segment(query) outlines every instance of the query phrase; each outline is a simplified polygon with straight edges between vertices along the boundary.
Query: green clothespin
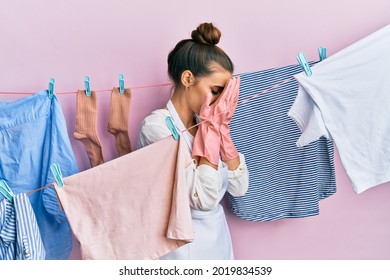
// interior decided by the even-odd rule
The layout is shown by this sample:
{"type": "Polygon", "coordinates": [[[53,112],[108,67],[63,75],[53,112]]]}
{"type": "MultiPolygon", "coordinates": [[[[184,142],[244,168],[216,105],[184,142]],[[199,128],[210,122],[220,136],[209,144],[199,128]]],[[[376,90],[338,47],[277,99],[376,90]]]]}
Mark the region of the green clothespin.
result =
{"type": "Polygon", "coordinates": [[[14,194],[8,185],[5,180],[0,180],[0,192],[8,201],[12,202],[14,195],[14,194]]]}
{"type": "Polygon", "coordinates": [[[322,47],[319,47],[318,50],[320,61],[324,60],[326,57],[326,48],[322,47]]]}
{"type": "Polygon", "coordinates": [[[52,163],[50,167],[52,173],[58,186],[61,187],[64,185],[61,170],[59,164],[55,163],[52,163]]]}
{"type": "Polygon", "coordinates": [[[300,65],[301,65],[305,72],[307,76],[311,76],[312,75],[312,71],[309,64],[304,55],[303,52],[300,52],[297,57],[297,59],[300,65]]]}
{"type": "Polygon", "coordinates": [[[124,78],[123,74],[119,74],[119,90],[120,94],[124,94],[124,78]]]}
{"type": "Polygon", "coordinates": [[[55,80],[54,78],[50,78],[49,84],[48,87],[48,97],[51,98],[54,96],[54,86],[55,80]]]}
{"type": "Polygon", "coordinates": [[[89,76],[85,76],[84,83],[86,94],[86,96],[91,96],[91,93],[90,80],[89,76]]]}
{"type": "Polygon", "coordinates": [[[166,118],[166,122],[170,131],[171,131],[172,135],[175,140],[179,140],[180,137],[179,134],[176,129],[171,118],[172,117],[167,116],[166,118]]]}

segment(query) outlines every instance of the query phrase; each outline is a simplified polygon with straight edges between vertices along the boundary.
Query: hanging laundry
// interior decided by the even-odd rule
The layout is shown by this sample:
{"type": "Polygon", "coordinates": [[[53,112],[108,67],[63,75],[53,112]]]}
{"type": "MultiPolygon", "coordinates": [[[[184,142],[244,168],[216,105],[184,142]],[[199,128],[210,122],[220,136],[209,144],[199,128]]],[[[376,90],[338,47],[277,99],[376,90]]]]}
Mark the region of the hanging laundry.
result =
{"type": "MultiPolygon", "coordinates": [[[[79,172],[68,136],[61,106],[56,96],[49,98],[47,91],[41,91],[35,94],[16,101],[0,101],[0,178],[12,183],[10,186],[14,194],[25,193],[53,182],[54,179],[50,171],[50,164],[54,162],[60,163],[64,177],[79,172]]],[[[46,259],[67,259],[72,248],[72,238],[71,231],[64,212],[59,207],[54,188],[48,188],[40,192],[32,193],[29,197],[35,214],[46,253],[46,259]]],[[[0,193],[0,199],[4,197],[0,193]]]]}
{"type": "Polygon", "coordinates": [[[55,187],[60,201],[71,225],[73,233],[80,242],[81,253],[83,259],[155,259],[193,240],[193,233],[185,174],[186,163],[183,151],[187,148],[180,141],[176,141],[171,136],[144,148],[69,177],[63,179],[64,187],[55,187]]]}
{"type": "Polygon", "coordinates": [[[238,107],[231,123],[231,132],[232,138],[238,150],[246,155],[246,161],[249,171],[249,187],[245,196],[239,197],[229,196],[230,206],[234,214],[244,219],[254,221],[268,221],[286,218],[294,218],[311,216],[319,214],[319,200],[334,194],[336,190],[334,165],[333,158],[334,154],[333,143],[325,139],[321,139],[305,148],[297,148],[295,144],[300,132],[298,126],[286,115],[296,96],[298,85],[294,79],[289,78],[303,70],[298,64],[284,67],[244,74],[240,75],[241,81],[239,103],[244,100],[282,82],[284,83],[238,107]]]}
{"type": "Polygon", "coordinates": [[[25,193],[14,195],[12,202],[10,202],[6,199],[0,200],[0,260],[45,260],[45,250],[41,238],[35,215],[31,206],[29,199],[25,193]]]}
{"type": "Polygon", "coordinates": [[[80,140],[83,144],[86,150],[91,166],[94,167],[104,162],[103,150],[101,142],[98,135],[97,126],[97,97],[95,91],[91,91],[91,95],[87,97],[85,90],[78,90],[76,97],[76,125],[74,135],[75,139],[80,140]]]}
{"type": "Polygon", "coordinates": [[[289,116],[294,119],[301,128],[302,134],[296,144],[300,147],[305,146],[323,136],[333,139],[338,149],[342,163],[356,193],[360,193],[374,186],[390,181],[390,78],[390,25],[389,25],[338,52],[312,68],[313,75],[309,77],[302,73],[295,76],[299,84],[299,91],[293,106],[289,112],[289,116]]]}
{"type": "Polygon", "coordinates": [[[121,94],[118,88],[114,87],[111,94],[110,109],[108,127],[108,131],[115,136],[115,144],[120,157],[131,152],[131,145],[128,132],[128,123],[130,106],[131,96],[131,91],[129,88],[125,88],[123,93],[121,94]]]}
{"type": "Polygon", "coordinates": [[[234,255],[230,232],[226,218],[224,209],[221,202],[226,192],[236,196],[241,195],[246,192],[249,177],[245,162],[245,156],[239,153],[240,163],[236,170],[228,170],[227,164],[220,160],[218,164],[218,170],[204,164],[198,165],[196,161],[192,159],[192,151],[194,136],[187,130],[178,113],[172,101],[170,99],[166,105],[166,109],[159,109],[154,111],[148,116],[144,120],[141,124],[138,140],[138,149],[156,142],[172,134],[172,129],[180,133],[180,138],[186,143],[187,149],[187,156],[189,163],[185,168],[188,195],[191,209],[192,222],[195,238],[192,242],[162,257],[161,259],[168,260],[178,259],[176,260],[234,259],[234,255]]]}

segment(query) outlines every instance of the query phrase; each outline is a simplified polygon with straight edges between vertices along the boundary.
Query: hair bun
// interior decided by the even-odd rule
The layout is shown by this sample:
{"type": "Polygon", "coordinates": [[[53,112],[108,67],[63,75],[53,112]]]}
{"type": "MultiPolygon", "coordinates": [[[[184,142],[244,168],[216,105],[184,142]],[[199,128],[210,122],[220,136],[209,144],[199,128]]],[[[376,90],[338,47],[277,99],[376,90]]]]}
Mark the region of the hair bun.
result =
{"type": "Polygon", "coordinates": [[[218,44],[219,40],[220,40],[221,34],[220,30],[211,23],[203,23],[199,25],[197,29],[192,31],[191,36],[193,40],[197,43],[207,44],[214,45],[218,44]]]}

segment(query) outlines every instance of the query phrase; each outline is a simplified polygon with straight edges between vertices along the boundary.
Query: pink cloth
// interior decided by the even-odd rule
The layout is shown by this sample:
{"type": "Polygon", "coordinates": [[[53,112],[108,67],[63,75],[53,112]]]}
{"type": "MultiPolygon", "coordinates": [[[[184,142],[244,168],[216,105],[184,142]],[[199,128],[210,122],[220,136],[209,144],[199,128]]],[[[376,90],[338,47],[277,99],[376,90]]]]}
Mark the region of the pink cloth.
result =
{"type": "Polygon", "coordinates": [[[60,201],[68,219],[75,237],[79,240],[83,259],[155,259],[193,240],[193,233],[187,186],[185,176],[185,159],[186,148],[181,141],[176,141],[170,136],[160,141],[121,157],[69,177],[64,178],[64,187],[55,186],[60,201]]]}

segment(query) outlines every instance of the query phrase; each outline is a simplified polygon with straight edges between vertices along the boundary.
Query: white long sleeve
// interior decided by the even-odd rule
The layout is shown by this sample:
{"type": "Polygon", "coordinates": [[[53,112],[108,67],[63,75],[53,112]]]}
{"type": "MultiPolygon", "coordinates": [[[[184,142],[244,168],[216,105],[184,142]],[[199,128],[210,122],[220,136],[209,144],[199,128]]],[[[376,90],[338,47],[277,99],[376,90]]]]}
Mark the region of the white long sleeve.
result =
{"type": "Polygon", "coordinates": [[[227,191],[233,196],[243,196],[247,192],[249,184],[249,173],[246,165],[245,158],[243,154],[239,153],[240,160],[240,164],[237,169],[232,171],[228,170],[228,187],[227,191]]]}

